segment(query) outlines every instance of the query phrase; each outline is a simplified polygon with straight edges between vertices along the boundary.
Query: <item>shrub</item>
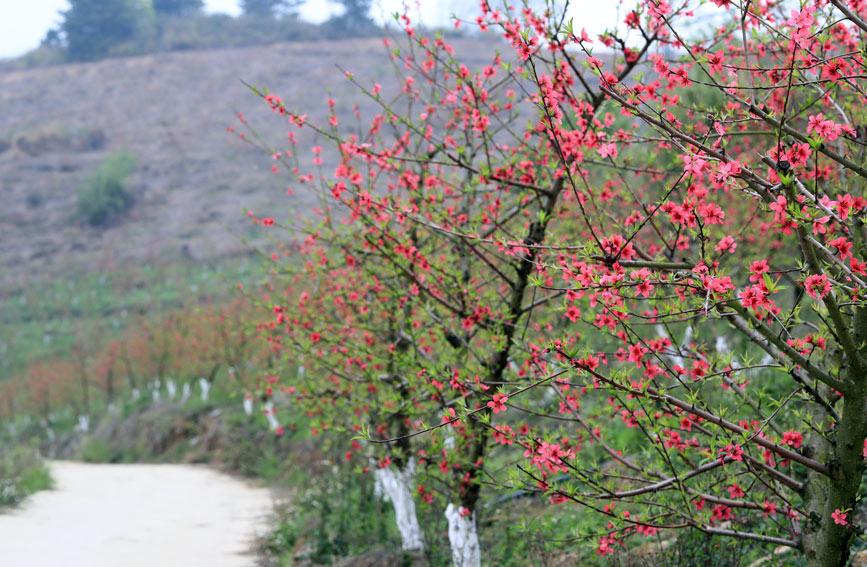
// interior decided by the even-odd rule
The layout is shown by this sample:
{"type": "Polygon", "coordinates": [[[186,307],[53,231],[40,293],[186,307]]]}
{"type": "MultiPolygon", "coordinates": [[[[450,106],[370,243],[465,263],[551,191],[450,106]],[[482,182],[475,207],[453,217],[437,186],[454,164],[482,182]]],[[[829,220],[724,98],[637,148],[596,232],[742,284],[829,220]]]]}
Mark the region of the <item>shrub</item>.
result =
{"type": "Polygon", "coordinates": [[[31,447],[13,446],[9,448],[0,448],[0,508],[16,505],[33,493],[50,488],[52,484],[50,473],[36,450],[31,447]]]}
{"type": "Polygon", "coordinates": [[[262,541],[262,550],[270,559],[286,562],[296,559],[311,561],[315,564],[329,564],[338,558],[366,554],[377,551],[393,560],[394,556],[400,557],[399,539],[392,523],[389,519],[388,504],[376,495],[371,477],[367,474],[359,479],[345,467],[338,467],[335,471],[311,478],[302,491],[293,498],[292,509],[277,509],[274,530],[262,541]]]}
{"type": "Polygon", "coordinates": [[[134,199],[126,187],[126,179],[133,170],[135,163],[134,159],[128,152],[118,152],[110,155],[100,166],[83,187],[79,190],[77,207],[79,216],[91,226],[103,226],[114,217],[126,211],[132,206],[134,199]]]}
{"type": "Polygon", "coordinates": [[[109,463],[118,461],[118,455],[109,443],[102,439],[93,438],[86,441],[81,450],[80,457],[84,462],[91,463],[109,463]]]}

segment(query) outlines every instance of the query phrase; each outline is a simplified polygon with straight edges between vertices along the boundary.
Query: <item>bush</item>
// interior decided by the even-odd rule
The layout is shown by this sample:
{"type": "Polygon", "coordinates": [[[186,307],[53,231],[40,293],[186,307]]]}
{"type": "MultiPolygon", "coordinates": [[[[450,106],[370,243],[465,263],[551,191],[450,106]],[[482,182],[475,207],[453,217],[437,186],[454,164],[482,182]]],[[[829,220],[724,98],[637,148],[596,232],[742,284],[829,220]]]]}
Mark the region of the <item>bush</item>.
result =
{"type": "Polygon", "coordinates": [[[135,201],[125,185],[126,179],[132,171],[135,165],[135,159],[127,152],[118,152],[111,155],[106,159],[83,187],[79,190],[77,207],[79,216],[91,226],[103,226],[113,218],[129,209],[135,201]]]}
{"type": "Polygon", "coordinates": [[[293,499],[291,508],[278,509],[274,528],[262,543],[262,551],[273,563],[284,564],[297,560],[306,560],[318,564],[332,564],[336,559],[378,552],[392,561],[381,560],[377,563],[394,563],[394,557],[400,558],[400,540],[391,518],[390,506],[375,495],[371,475],[359,477],[345,468],[312,477],[293,499]]]}
{"type": "Polygon", "coordinates": [[[36,450],[32,447],[14,446],[10,448],[0,448],[0,508],[16,505],[33,493],[50,488],[52,484],[50,473],[36,450]]]}
{"type": "Polygon", "coordinates": [[[81,450],[80,457],[84,462],[91,463],[109,463],[118,461],[118,456],[114,450],[108,442],[104,440],[94,438],[86,441],[81,450]]]}

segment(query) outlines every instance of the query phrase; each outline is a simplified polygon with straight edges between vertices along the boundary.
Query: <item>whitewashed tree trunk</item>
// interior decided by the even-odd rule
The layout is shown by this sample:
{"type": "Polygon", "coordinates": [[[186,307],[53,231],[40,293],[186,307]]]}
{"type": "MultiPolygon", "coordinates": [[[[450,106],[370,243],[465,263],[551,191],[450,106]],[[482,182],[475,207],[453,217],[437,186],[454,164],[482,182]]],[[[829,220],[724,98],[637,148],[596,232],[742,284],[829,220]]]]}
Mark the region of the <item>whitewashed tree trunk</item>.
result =
{"type": "Polygon", "coordinates": [[[267,420],[268,420],[269,426],[272,431],[276,431],[280,424],[279,423],[275,416],[275,409],[271,401],[267,401],[264,406],[264,413],[267,420]]]}
{"type": "Polygon", "coordinates": [[[188,401],[191,396],[191,387],[189,383],[185,381],[182,388],[182,393],[180,403],[184,404],[188,401]]]}
{"type": "MultiPolygon", "coordinates": [[[[656,329],[658,336],[672,340],[672,350],[678,353],[682,353],[684,348],[688,348],[689,344],[692,340],[693,332],[692,326],[687,327],[682,341],[680,345],[674,343],[674,338],[669,335],[665,327],[661,324],[656,326],[656,329]]],[[[683,357],[678,354],[674,354],[669,357],[673,363],[684,368],[686,363],[683,357]]]]}
{"type": "Polygon", "coordinates": [[[481,558],[476,521],[474,513],[467,516],[461,514],[462,507],[450,503],[444,513],[447,520],[449,540],[455,567],[481,567],[481,558]]]}
{"type": "Polygon", "coordinates": [[[248,416],[252,415],[253,411],[253,399],[249,397],[245,396],[243,403],[243,408],[246,415],[248,416]]]}
{"type": "Polygon", "coordinates": [[[381,495],[392,503],[395,513],[397,526],[402,538],[402,549],[408,551],[419,551],[424,549],[424,542],[423,533],[418,521],[413,495],[415,463],[411,458],[405,468],[401,471],[395,467],[379,468],[375,471],[376,484],[375,493],[377,488],[381,491],[381,495]]]}
{"type": "Polygon", "coordinates": [[[454,449],[455,445],[455,438],[453,434],[449,431],[446,435],[443,445],[446,449],[450,450],[454,449]]]}
{"type": "Polygon", "coordinates": [[[77,428],[80,432],[87,433],[89,430],[89,417],[85,415],[78,415],[78,424],[77,428]]]}
{"type": "Polygon", "coordinates": [[[207,402],[209,398],[209,393],[211,386],[207,379],[203,378],[199,378],[199,384],[201,392],[201,399],[203,402],[207,402]]]}
{"type": "Polygon", "coordinates": [[[132,397],[134,401],[138,401],[141,395],[141,393],[139,389],[135,387],[132,391],[132,397]]]}
{"type": "MultiPolygon", "coordinates": [[[[386,498],[383,485],[382,478],[380,475],[376,474],[374,476],[374,497],[381,500],[386,498]]],[[[372,467],[377,467],[376,462],[374,459],[370,459],[372,467]]]]}
{"type": "Polygon", "coordinates": [[[172,400],[175,398],[177,390],[175,382],[171,379],[169,379],[166,384],[167,388],[167,394],[169,399],[172,400]]]}

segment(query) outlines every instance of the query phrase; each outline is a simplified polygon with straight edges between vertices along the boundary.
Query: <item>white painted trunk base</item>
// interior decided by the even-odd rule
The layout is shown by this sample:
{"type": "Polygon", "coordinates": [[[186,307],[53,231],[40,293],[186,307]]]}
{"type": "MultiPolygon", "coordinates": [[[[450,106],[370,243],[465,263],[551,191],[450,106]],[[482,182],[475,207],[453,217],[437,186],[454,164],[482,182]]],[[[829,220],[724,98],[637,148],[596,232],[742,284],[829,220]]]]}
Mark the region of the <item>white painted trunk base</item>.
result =
{"type": "MultiPolygon", "coordinates": [[[[672,344],[672,350],[676,353],[682,353],[684,349],[688,348],[693,336],[693,330],[691,325],[686,330],[682,341],[680,345],[672,344]]],[[[686,362],[683,357],[678,354],[673,354],[669,357],[674,364],[682,367],[686,367],[686,362]]],[[[674,339],[670,337],[666,329],[663,325],[660,324],[656,326],[656,330],[659,337],[671,339],[674,344],[674,339]]]]}
{"type": "Polygon", "coordinates": [[[207,379],[203,378],[199,378],[199,384],[201,392],[201,399],[203,402],[207,402],[209,398],[209,393],[211,386],[207,379]]]}
{"type": "Polygon", "coordinates": [[[378,490],[383,497],[391,502],[395,511],[396,522],[402,539],[402,549],[409,551],[424,550],[424,541],[423,534],[418,521],[413,497],[414,475],[415,462],[411,459],[403,471],[392,467],[375,469],[375,494],[378,490]]]}
{"type": "Polygon", "coordinates": [[[272,402],[269,401],[264,404],[263,412],[269,424],[271,431],[276,431],[280,424],[279,423],[275,416],[275,409],[272,402]]]}
{"type": "Polygon", "coordinates": [[[450,503],[444,513],[448,523],[448,532],[453,560],[455,567],[481,567],[481,557],[476,522],[474,513],[468,516],[461,515],[461,507],[450,503]]]}

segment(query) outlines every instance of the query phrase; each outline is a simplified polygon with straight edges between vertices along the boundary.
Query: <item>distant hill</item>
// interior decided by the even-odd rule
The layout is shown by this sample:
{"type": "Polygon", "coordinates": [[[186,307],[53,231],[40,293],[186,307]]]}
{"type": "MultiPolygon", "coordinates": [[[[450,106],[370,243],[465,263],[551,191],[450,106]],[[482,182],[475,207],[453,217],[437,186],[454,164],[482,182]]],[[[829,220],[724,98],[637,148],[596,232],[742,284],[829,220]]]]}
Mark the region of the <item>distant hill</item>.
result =
{"type": "MultiPolygon", "coordinates": [[[[167,53],[89,63],[0,72],[0,295],[40,279],[101,270],[123,270],[125,266],[183,258],[207,260],[244,250],[242,239],[248,228],[244,207],[280,218],[306,214],[313,204],[312,196],[301,191],[287,197],[286,177],[270,173],[271,161],[225,131],[240,110],[270,140],[284,140],[289,127],[275,116],[242,84],[241,80],[278,92],[290,107],[303,109],[313,122],[326,122],[326,93],[332,93],[340,116],[352,121],[352,103],[360,103],[363,116],[375,110],[344,78],[335,64],[352,71],[362,82],[382,82],[387,88],[394,76],[379,39],[355,39],[342,41],[297,42],[245,48],[167,53]],[[104,228],[92,228],[76,218],[76,193],[88,177],[110,153],[126,149],[136,158],[137,166],[128,183],[136,203],[126,215],[104,228]]],[[[481,53],[492,53],[475,39],[455,40],[460,52],[484,64],[481,53]]]]}

